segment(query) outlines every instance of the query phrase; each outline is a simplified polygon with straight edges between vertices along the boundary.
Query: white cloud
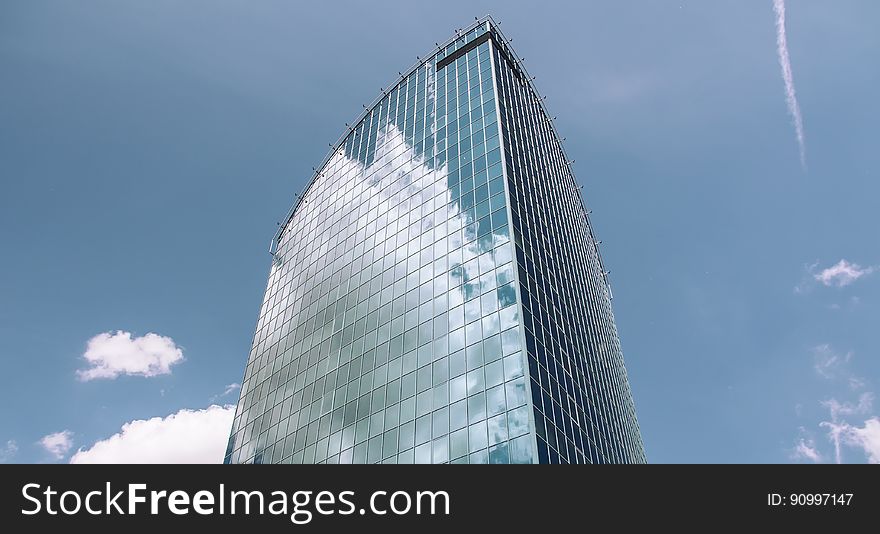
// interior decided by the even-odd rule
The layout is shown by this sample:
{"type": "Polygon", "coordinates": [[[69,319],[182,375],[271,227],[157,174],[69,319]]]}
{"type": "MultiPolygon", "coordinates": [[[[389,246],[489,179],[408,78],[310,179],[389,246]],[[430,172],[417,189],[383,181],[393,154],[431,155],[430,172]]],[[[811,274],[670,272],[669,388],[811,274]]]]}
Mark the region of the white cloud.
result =
{"type": "Polygon", "coordinates": [[[820,425],[828,430],[828,435],[835,447],[836,463],[842,463],[841,445],[848,445],[862,450],[867,457],[868,463],[880,463],[880,420],[876,416],[867,419],[862,427],[854,426],[846,422],[824,422],[820,425]]]}
{"type": "Polygon", "coordinates": [[[830,379],[836,377],[841,370],[842,366],[850,361],[853,353],[840,354],[833,350],[829,344],[822,344],[813,348],[814,360],[814,369],[820,376],[830,379]]]}
{"type": "Polygon", "coordinates": [[[236,383],[226,385],[222,393],[214,395],[210,399],[211,402],[215,402],[219,399],[227,396],[236,390],[240,389],[240,384],[236,383]]]}
{"type": "MultiPolygon", "coordinates": [[[[856,402],[841,401],[832,397],[820,402],[821,406],[829,411],[830,419],[819,423],[819,427],[824,430],[833,448],[833,455],[823,455],[807,430],[801,427],[801,437],[790,452],[791,460],[806,460],[818,463],[831,456],[836,463],[844,463],[844,452],[847,447],[862,451],[870,463],[880,463],[880,421],[873,409],[874,393],[870,391],[861,391],[856,402]],[[853,420],[864,421],[862,427],[852,423],[853,420]]],[[[826,343],[813,348],[815,371],[824,378],[847,384],[854,393],[867,387],[867,381],[849,370],[852,353],[841,354],[826,343]]]]}
{"type": "Polygon", "coordinates": [[[844,354],[837,351],[828,344],[821,344],[812,349],[814,357],[814,369],[819,376],[831,380],[841,380],[847,383],[852,391],[859,390],[865,388],[867,384],[864,379],[854,374],[849,370],[848,365],[853,356],[853,352],[848,352],[844,354]]]}
{"type": "Polygon", "coordinates": [[[828,432],[828,437],[834,447],[835,461],[838,465],[842,463],[841,437],[843,429],[847,426],[846,423],[841,424],[833,421],[825,421],[820,423],[820,427],[826,428],[828,432]]]}
{"type": "Polygon", "coordinates": [[[865,414],[871,411],[873,400],[873,394],[869,392],[865,392],[860,396],[858,404],[853,404],[844,402],[842,403],[833,398],[823,401],[821,404],[829,410],[833,421],[837,421],[842,416],[849,416],[861,414],[865,414]]]}
{"type": "Polygon", "coordinates": [[[806,294],[810,292],[815,284],[814,275],[815,277],[815,270],[818,266],[818,262],[811,264],[805,264],[803,276],[801,280],[794,288],[794,294],[806,294]]]}
{"type": "Polygon", "coordinates": [[[203,410],[182,410],[163,418],[157,417],[147,420],[135,420],[124,424],[120,432],[96,443],[90,449],[81,449],[72,456],[70,463],[103,463],[107,464],[130,463],[221,463],[223,459],[235,410],[235,405],[219,406],[213,405],[203,410]]]}
{"type": "Polygon", "coordinates": [[[852,390],[857,390],[865,388],[866,384],[865,380],[860,377],[850,375],[847,378],[847,382],[852,390]]]}
{"type": "Polygon", "coordinates": [[[833,287],[843,287],[849,285],[862,277],[870,274],[874,271],[874,267],[867,267],[863,268],[857,264],[848,262],[842,258],[838,263],[815,274],[814,278],[826,286],[833,287]]]}
{"type": "Polygon", "coordinates": [[[102,333],[90,339],[86,351],[83,356],[90,366],[88,369],[77,371],[77,376],[84,381],[105,378],[112,379],[122,375],[131,375],[149,377],[171,373],[171,366],[183,361],[183,353],[171,338],[152,333],[133,338],[130,332],[117,331],[116,333],[102,333]]]}
{"type": "Polygon", "coordinates": [[[821,463],[823,459],[821,454],[817,449],[812,439],[806,438],[800,438],[797,443],[796,446],[792,452],[792,459],[797,460],[807,460],[816,463],[821,463]]]}
{"type": "Polygon", "coordinates": [[[853,427],[848,425],[842,437],[849,445],[862,448],[867,456],[869,463],[880,464],[880,419],[873,417],[865,421],[864,427],[853,427]]]}
{"type": "Polygon", "coordinates": [[[787,107],[793,121],[799,150],[800,160],[802,168],[806,169],[806,156],[804,126],[801,111],[797,99],[787,42],[785,19],[785,7],[784,0],[774,0],[774,10],[776,15],[777,49],[778,58],[782,72],[782,76],[784,81],[787,107]]]}
{"type": "Polygon", "coordinates": [[[0,463],[4,463],[8,462],[17,454],[18,450],[18,446],[15,440],[8,440],[5,445],[0,451],[0,463]]]}
{"type": "Polygon", "coordinates": [[[73,433],[67,429],[59,432],[54,433],[44,436],[38,443],[57,460],[64,458],[73,446],[73,433]]]}
{"type": "Polygon", "coordinates": [[[865,392],[860,396],[858,404],[840,402],[833,398],[822,402],[823,406],[829,410],[831,417],[831,421],[823,421],[820,426],[827,429],[829,439],[834,446],[836,463],[842,463],[842,445],[861,447],[872,462],[871,458],[880,459],[880,456],[871,454],[880,450],[880,424],[875,416],[866,420],[864,428],[854,427],[842,418],[869,413],[872,409],[873,399],[873,393],[865,392]]]}

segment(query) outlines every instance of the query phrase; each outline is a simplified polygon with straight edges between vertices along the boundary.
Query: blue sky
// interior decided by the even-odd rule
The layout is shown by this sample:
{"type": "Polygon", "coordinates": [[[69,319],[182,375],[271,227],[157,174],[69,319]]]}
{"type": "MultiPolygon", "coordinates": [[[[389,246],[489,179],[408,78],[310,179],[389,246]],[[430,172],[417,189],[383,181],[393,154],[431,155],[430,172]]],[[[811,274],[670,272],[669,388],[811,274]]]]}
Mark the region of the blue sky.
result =
{"type": "Polygon", "coordinates": [[[321,7],[282,2],[4,2],[0,8],[0,362],[0,462],[45,462],[79,460],[190,459],[201,454],[193,436],[209,437],[224,448],[229,409],[242,375],[270,262],[267,247],[280,218],[342,130],[395,74],[476,16],[492,13],[546,96],[590,207],[614,291],[614,307],[648,458],[653,462],[880,462],[880,410],[870,403],[880,383],[880,296],[878,102],[879,3],[867,1],[791,1],[787,5],[787,45],[804,126],[806,168],[802,167],[779,62],[773,1],[716,1],[527,3],[523,2],[335,2],[332,17],[321,7]],[[86,353],[105,367],[90,373],[86,353]],[[136,360],[148,353],[163,355],[154,362],[136,360]]]}

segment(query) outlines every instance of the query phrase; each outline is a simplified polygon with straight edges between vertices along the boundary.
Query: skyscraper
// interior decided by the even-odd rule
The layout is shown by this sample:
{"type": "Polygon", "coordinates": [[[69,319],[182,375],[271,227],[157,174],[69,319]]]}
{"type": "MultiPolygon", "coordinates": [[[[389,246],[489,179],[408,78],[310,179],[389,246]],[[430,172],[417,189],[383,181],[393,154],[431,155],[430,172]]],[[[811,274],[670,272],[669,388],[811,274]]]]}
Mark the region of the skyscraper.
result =
{"type": "Polygon", "coordinates": [[[607,278],[575,177],[541,98],[491,17],[457,34],[395,80],[344,133],[319,167],[272,242],[273,260],[227,450],[227,463],[582,463],[645,462],[645,457],[612,311],[607,278]]]}

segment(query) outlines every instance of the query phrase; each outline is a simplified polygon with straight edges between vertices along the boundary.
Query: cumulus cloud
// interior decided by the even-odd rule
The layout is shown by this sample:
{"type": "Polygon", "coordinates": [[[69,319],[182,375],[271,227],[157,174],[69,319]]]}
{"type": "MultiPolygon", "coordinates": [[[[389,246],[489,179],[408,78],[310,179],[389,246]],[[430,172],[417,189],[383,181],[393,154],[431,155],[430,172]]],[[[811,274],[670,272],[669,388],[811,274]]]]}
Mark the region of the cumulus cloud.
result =
{"type": "Polygon", "coordinates": [[[99,441],[87,449],[81,449],[72,456],[70,463],[99,463],[108,464],[131,463],[220,463],[223,459],[235,409],[234,405],[221,406],[213,405],[205,409],[197,410],[184,409],[163,418],[157,417],[146,420],[135,420],[124,424],[119,432],[106,439],[99,441]]]}
{"type": "Polygon", "coordinates": [[[129,375],[149,377],[171,373],[171,366],[183,361],[183,352],[171,338],[152,333],[139,337],[133,337],[130,332],[118,331],[114,333],[102,333],[90,339],[83,357],[89,363],[89,368],[77,371],[77,376],[84,381],[106,378],[112,379],[122,375],[129,375]]]}
{"type": "Polygon", "coordinates": [[[834,447],[836,464],[842,463],[842,445],[848,445],[862,448],[868,456],[869,460],[879,457],[871,455],[880,448],[880,441],[876,440],[880,435],[875,431],[880,429],[877,425],[877,417],[870,417],[862,428],[852,426],[845,418],[869,413],[872,409],[873,399],[873,393],[867,392],[861,395],[857,404],[841,402],[833,398],[822,402],[823,406],[828,409],[831,416],[831,421],[824,421],[819,425],[827,430],[829,439],[834,447]]]}
{"type": "Polygon", "coordinates": [[[874,271],[874,267],[868,267],[862,268],[860,265],[841,259],[838,263],[817,273],[814,274],[814,278],[825,286],[834,287],[843,287],[848,285],[865,276],[869,275],[874,271]]]}
{"type": "MultiPolygon", "coordinates": [[[[801,436],[795,443],[795,447],[789,451],[791,460],[821,463],[828,457],[837,463],[843,463],[845,451],[849,448],[861,451],[870,463],[880,463],[880,420],[874,411],[874,392],[864,390],[867,386],[866,380],[855,374],[848,367],[854,355],[850,352],[844,354],[837,351],[828,344],[822,344],[813,348],[814,368],[818,375],[833,382],[849,385],[852,395],[861,390],[856,401],[840,400],[834,397],[821,401],[820,405],[828,411],[828,419],[818,423],[833,448],[833,453],[823,454],[812,438],[812,434],[801,426],[801,436]]],[[[801,416],[798,404],[796,411],[801,416]]]]}
{"type": "Polygon", "coordinates": [[[843,438],[849,445],[861,448],[866,455],[869,463],[880,464],[880,419],[873,417],[865,421],[864,426],[860,427],[847,426],[843,433],[843,438]]]}
{"type": "Polygon", "coordinates": [[[47,435],[42,438],[39,443],[54,459],[59,460],[65,457],[73,445],[73,433],[68,430],[58,432],[47,435]]]}
{"type": "Polygon", "coordinates": [[[17,454],[18,450],[18,446],[15,440],[8,440],[3,448],[0,448],[0,463],[5,463],[11,461],[13,457],[17,454]]]}
{"type": "MultiPolygon", "coordinates": [[[[794,294],[809,294],[818,283],[827,287],[841,288],[849,285],[860,279],[873,273],[877,268],[873,266],[862,267],[861,265],[841,259],[838,263],[823,269],[819,269],[819,262],[805,265],[802,279],[794,288],[794,294]]],[[[846,302],[848,309],[853,309],[861,303],[859,296],[853,296],[846,302]]],[[[829,306],[834,310],[840,310],[844,307],[837,302],[829,306]]]]}
{"type": "Polygon", "coordinates": [[[861,427],[853,425],[845,421],[841,422],[829,421],[820,424],[827,429],[829,438],[834,443],[836,463],[842,463],[842,445],[847,445],[862,450],[869,463],[880,463],[880,420],[876,416],[867,419],[861,427]]]}

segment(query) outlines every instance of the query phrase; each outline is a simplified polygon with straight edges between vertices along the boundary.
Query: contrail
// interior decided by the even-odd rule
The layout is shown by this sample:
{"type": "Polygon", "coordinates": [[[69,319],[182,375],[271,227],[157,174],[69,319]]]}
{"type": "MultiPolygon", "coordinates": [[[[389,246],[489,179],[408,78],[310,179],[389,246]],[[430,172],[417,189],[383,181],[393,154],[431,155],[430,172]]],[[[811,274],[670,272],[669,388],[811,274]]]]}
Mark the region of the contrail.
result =
{"type": "Polygon", "coordinates": [[[785,7],[784,0],[774,0],[774,9],[776,16],[776,23],[777,51],[784,81],[788,110],[794,122],[796,136],[799,148],[800,160],[802,168],[806,169],[805,138],[802,117],[795,90],[786,37],[785,22],[785,7]]]}

